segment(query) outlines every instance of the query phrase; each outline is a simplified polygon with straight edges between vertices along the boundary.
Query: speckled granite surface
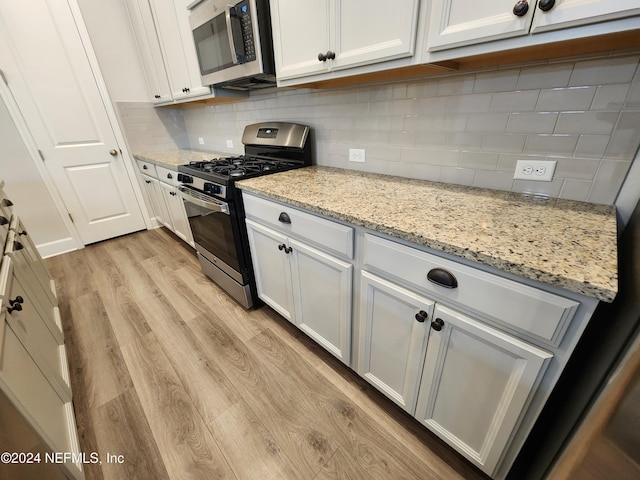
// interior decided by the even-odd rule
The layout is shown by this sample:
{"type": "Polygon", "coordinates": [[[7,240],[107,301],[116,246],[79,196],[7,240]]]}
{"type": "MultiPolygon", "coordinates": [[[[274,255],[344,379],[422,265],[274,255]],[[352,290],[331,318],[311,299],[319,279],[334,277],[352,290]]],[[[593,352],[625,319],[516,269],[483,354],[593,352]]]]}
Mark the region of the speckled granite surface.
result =
{"type": "Polygon", "coordinates": [[[242,189],[350,223],[381,232],[522,276],[609,302],[613,300],[617,291],[617,247],[615,207],[556,199],[527,198],[519,194],[323,167],[314,166],[245,180],[237,183],[242,189]]]}
{"type": "Polygon", "coordinates": [[[157,165],[176,170],[179,165],[187,164],[191,161],[196,161],[209,160],[213,158],[221,157],[231,155],[228,153],[222,153],[188,150],[174,150],[170,151],[148,152],[133,153],[134,158],[156,164],[157,165]]]}

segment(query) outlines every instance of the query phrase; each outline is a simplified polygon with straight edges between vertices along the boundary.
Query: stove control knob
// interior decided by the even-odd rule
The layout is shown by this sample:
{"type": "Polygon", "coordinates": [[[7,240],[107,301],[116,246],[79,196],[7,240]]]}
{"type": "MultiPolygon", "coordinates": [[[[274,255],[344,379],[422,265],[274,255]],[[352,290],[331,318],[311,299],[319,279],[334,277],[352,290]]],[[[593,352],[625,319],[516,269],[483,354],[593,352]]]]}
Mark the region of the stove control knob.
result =
{"type": "Polygon", "coordinates": [[[178,174],[177,180],[180,182],[185,183],[193,183],[193,178],[187,175],[182,174],[178,174]]]}

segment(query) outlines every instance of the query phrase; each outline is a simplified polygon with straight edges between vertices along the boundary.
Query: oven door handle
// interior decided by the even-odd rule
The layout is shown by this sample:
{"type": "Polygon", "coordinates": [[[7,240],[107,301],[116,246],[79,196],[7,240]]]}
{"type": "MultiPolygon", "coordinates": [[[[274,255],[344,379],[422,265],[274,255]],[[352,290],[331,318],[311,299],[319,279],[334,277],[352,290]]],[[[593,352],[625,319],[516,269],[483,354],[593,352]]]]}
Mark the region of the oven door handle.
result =
{"type": "Polygon", "coordinates": [[[229,211],[228,204],[223,202],[219,202],[212,199],[207,199],[196,196],[193,193],[189,188],[181,186],[178,187],[179,194],[183,199],[190,202],[214,212],[218,212],[230,215],[229,211]]]}

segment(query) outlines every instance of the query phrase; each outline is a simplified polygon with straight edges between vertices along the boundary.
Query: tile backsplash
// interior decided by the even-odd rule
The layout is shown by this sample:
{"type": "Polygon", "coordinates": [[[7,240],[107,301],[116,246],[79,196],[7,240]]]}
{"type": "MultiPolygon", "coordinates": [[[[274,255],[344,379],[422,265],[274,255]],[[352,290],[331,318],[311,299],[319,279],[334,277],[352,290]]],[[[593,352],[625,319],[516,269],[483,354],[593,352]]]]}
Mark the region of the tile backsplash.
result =
{"type": "Polygon", "coordinates": [[[627,55],[424,78],[419,80],[328,90],[284,89],[253,95],[246,100],[220,104],[198,104],[154,109],[147,104],[119,104],[121,118],[131,149],[135,151],[169,148],[188,148],[236,153],[242,153],[241,134],[245,124],[269,120],[292,121],[307,124],[315,131],[316,164],[467,185],[539,194],[612,205],[640,144],[640,54],[627,55]],[[557,160],[557,168],[552,182],[534,182],[512,179],[516,161],[527,158],[557,160]],[[366,149],[366,163],[348,162],[348,148],[366,149]],[[232,140],[234,148],[227,148],[226,140],[232,140]]]}

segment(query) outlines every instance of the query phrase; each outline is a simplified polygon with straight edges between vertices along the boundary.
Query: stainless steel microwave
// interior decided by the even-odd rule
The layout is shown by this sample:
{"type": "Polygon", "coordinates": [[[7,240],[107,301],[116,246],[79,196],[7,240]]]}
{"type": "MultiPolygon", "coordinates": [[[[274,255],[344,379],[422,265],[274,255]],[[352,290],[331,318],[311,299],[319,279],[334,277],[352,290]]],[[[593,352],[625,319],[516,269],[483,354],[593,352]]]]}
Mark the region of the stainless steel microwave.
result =
{"type": "Polygon", "coordinates": [[[235,4],[226,0],[206,0],[193,3],[189,19],[193,36],[203,84],[242,90],[271,86],[275,85],[275,73],[269,4],[268,0],[243,0],[235,4]]]}

